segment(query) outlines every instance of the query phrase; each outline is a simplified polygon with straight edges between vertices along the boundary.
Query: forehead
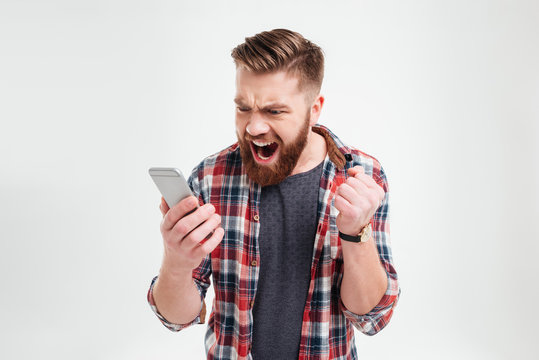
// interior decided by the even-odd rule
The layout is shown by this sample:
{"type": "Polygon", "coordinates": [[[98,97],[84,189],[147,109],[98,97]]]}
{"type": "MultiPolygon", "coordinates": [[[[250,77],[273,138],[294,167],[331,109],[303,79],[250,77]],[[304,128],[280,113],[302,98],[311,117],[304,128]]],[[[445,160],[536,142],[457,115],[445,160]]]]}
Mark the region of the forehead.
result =
{"type": "Polygon", "coordinates": [[[236,99],[249,102],[251,101],[262,102],[278,101],[281,102],[292,102],[303,98],[303,94],[299,89],[299,81],[298,77],[282,71],[273,72],[269,73],[257,74],[240,67],[236,72],[236,99]]]}

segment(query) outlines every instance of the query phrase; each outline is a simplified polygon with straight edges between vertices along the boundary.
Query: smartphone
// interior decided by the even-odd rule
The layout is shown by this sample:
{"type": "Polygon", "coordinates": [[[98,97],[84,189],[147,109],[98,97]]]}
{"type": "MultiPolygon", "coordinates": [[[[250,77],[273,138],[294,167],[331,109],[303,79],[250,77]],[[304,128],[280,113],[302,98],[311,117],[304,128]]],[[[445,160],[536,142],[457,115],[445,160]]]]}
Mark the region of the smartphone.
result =
{"type": "Polygon", "coordinates": [[[153,167],[149,169],[149,173],[153,180],[169,207],[171,208],[183,199],[189,196],[193,195],[185,178],[179,169],[174,168],[153,167]]]}

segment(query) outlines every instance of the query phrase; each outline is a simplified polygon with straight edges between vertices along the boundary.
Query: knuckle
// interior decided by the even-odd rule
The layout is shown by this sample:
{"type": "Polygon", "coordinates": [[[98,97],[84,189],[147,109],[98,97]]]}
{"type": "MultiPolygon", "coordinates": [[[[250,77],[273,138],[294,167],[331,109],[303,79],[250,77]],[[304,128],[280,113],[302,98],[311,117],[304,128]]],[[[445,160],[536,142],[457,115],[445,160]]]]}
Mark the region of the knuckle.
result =
{"type": "Polygon", "coordinates": [[[168,213],[163,216],[162,223],[165,224],[169,223],[170,219],[170,212],[168,213]]]}
{"type": "Polygon", "coordinates": [[[190,246],[196,246],[200,241],[197,237],[192,234],[189,235],[189,236],[184,239],[185,242],[186,240],[189,245],[190,243],[190,246]]]}
{"type": "Polygon", "coordinates": [[[216,229],[217,233],[218,243],[219,243],[223,240],[225,233],[225,232],[224,228],[220,227],[219,227],[216,229]]]}
{"type": "Polygon", "coordinates": [[[212,224],[213,224],[212,228],[214,228],[219,225],[221,221],[221,218],[218,214],[214,214],[212,217],[212,224]]]}
{"type": "Polygon", "coordinates": [[[183,236],[188,233],[189,230],[187,224],[186,226],[185,222],[178,222],[174,227],[173,229],[176,234],[183,236]]]}
{"type": "Polygon", "coordinates": [[[351,206],[346,201],[342,201],[342,202],[340,205],[340,210],[339,208],[340,215],[344,216],[345,217],[349,217],[351,214],[351,206]]]}
{"type": "Polygon", "coordinates": [[[211,243],[208,241],[205,242],[205,243],[200,246],[200,250],[205,254],[206,254],[210,253],[213,249],[213,243],[211,243]]]}
{"type": "Polygon", "coordinates": [[[224,229],[220,228],[217,228],[211,238],[203,244],[202,243],[201,248],[205,254],[207,254],[213,251],[221,242],[223,238],[224,233],[224,229]]]}
{"type": "Polygon", "coordinates": [[[206,213],[209,214],[214,212],[215,211],[215,207],[211,204],[206,204],[202,206],[201,209],[202,210],[206,213]]]}
{"type": "Polygon", "coordinates": [[[160,231],[163,233],[167,231],[170,227],[168,222],[166,218],[167,217],[163,217],[160,224],[160,231]]]}
{"type": "Polygon", "coordinates": [[[355,186],[353,185],[356,184],[357,184],[359,180],[354,177],[349,177],[345,183],[347,185],[351,187],[355,186]]]}
{"type": "Polygon", "coordinates": [[[178,220],[174,221],[175,217],[174,212],[171,210],[164,215],[164,224],[169,227],[173,227],[175,222],[178,220]]]}
{"type": "Polygon", "coordinates": [[[359,217],[361,210],[360,212],[360,208],[356,207],[352,207],[349,211],[350,217],[354,218],[354,219],[359,217]]]}

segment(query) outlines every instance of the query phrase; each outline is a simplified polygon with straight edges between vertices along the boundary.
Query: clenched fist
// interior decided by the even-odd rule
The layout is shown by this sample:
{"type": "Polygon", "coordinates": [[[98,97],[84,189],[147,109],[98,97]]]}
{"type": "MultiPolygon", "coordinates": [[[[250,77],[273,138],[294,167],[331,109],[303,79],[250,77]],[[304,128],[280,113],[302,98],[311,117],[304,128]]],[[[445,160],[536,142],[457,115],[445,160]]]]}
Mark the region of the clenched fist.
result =
{"type": "Polygon", "coordinates": [[[385,195],[383,188],[378,185],[373,178],[365,174],[363,167],[359,166],[348,169],[348,177],[344,183],[339,186],[336,192],[335,203],[335,208],[340,211],[336,221],[339,231],[345,234],[354,236],[360,233],[363,228],[368,224],[383,200],[385,195]]]}

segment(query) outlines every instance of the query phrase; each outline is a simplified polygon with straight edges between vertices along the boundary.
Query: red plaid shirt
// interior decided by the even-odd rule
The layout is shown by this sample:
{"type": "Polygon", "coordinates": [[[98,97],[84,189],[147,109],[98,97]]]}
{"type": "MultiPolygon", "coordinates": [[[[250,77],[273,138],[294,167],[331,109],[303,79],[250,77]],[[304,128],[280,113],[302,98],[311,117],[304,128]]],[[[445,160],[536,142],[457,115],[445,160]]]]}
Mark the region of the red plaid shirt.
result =
{"type": "MultiPolygon", "coordinates": [[[[327,128],[317,125],[313,130],[325,136],[328,152],[324,162],[319,192],[318,215],[318,224],[313,253],[310,285],[304,310],[299,355],[298,359],[357,359],[353,327],[368,335],[374,335],[387,325],[400,293],[396,272],[393,265],[389,239],[388,204],[388,187],[386,177],[380,163],[374,158],[358,150],[346,146],[327,128]],[[373,235],[388,281],[387,290],[377,306],[367,314],[357,315],[346,309],[340,299],[340,288],[344,270],[340,242],[336,225],[336,210],[333,205],[336,188],[346,180],[346,169],[360,164],[386,192],[384,200],[372,219],[373,235]]],[[[251,359],[250,351],[252,341],[253,319],[252,308],[256,297],[260,259],[258,244],[261,187],[248,178],[243,168],[238,143],[202,161],[189,178],[190,187],[202,203],[212,203],[222,218],[222,227],[226,230],[222,242],[193,272],[193,277],[201,296],[201,313],[191,323],[179,325],[170,323],[157,311],[152,293],[155,277],[148,292],[148,300],[153,310],[165,326],[171,330],[178,331],[193,324],[204,322],[205,312],[204,298],[212,276],[215,296],[206,334],[205,345],[208,359],[251,359]]],[[[281,325],[275,324],[276,332],[281,325]]]]}

